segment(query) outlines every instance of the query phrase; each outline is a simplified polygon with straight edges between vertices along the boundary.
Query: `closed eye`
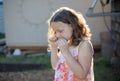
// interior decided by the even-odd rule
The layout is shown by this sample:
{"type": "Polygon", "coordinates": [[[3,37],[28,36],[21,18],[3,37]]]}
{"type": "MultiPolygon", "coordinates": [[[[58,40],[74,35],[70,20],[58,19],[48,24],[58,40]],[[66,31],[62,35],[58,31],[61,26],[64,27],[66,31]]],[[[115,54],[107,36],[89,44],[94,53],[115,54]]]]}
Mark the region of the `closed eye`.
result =
{"type": "Polygon", "coordinates": [[[59,31],[61,30],[55,32],[62,33],[63,31],[64,30],[59,31]]]}

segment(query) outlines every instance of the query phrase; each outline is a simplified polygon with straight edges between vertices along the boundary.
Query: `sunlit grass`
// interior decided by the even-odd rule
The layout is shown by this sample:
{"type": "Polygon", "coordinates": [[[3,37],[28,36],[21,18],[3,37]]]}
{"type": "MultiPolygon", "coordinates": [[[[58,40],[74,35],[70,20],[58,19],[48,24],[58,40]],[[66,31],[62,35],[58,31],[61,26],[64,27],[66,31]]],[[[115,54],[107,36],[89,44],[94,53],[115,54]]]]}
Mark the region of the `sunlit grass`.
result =
{"type": "Polygon", "coordinates": [[[50,57],[49,55],[41,55],[43,56],[30,57],[17,57],[19,56],[15,57],[7,58],[4,56],[0,56],[0,62],[20,62],[29,63],[27,62],[32,63],[41,63],[45,65],[45,68],[43,69],[50,69],[51,68],[50,57]]]}

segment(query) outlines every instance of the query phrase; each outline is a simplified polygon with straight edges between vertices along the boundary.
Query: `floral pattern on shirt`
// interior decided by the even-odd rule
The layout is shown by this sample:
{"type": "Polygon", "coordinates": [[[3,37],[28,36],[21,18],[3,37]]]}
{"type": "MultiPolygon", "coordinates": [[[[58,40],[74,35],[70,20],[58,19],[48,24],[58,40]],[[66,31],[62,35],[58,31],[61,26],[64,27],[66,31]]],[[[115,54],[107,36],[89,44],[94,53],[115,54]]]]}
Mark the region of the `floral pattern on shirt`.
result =
{"type": "MultiPolygon", "coordinates": [[[[56,66],[55,74],[55,78],[54,81],[80,81],[71,70],[66,63],[66,62],[64,57],[61,53],[60,58],[56,66]]],[[[81,80],[84,81],[94,81],[93,67],[92,65],[94,64],[91,64],[91,68],[90,71],[87,76],[85,80],[81,80]]],[[[75,49],[71,51],[71,54],[77,62],[78,59],[78,53],[77,49],[75,49]]]]}

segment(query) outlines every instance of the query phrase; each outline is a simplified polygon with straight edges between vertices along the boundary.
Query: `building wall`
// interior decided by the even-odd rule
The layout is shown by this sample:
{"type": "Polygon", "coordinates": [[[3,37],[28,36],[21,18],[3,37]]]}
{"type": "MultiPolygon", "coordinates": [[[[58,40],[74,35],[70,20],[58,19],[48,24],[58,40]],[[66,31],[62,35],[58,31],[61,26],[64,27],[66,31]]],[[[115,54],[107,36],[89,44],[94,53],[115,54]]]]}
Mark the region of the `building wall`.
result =
{"type": "MultiPolygon", "coordinates": [[[[91,17],[93,18],[87,17],[85,16],[87,11],[93,0],[74,0],[76,1],[70,0],[4,0],[4,6],[5,24],[5,31],[7,43],[8,46],[46,46],[47,44],[47,28],[48,28],[47,24],[47,20],[50,16],[53,11],[62,6],[67,6],[76,10],[77,11],[82,13],[91,29],[92,35],[92,40],[93,44],[98,45],[100,45],[100,32],[103,31],[107,31],[107,28],[106,28],[102,17],[91,17]]],[[[101,12],[101,10],[102,10],[99,2],[98,2],[96,7],[95,8],[95,12],[101,12]]],[[[110,11],[109,5],[105,7],[105,11],[110,11]]],[[[110,25],[110,19],[111,18],[107,17],[107,24],[110,25]]]]}

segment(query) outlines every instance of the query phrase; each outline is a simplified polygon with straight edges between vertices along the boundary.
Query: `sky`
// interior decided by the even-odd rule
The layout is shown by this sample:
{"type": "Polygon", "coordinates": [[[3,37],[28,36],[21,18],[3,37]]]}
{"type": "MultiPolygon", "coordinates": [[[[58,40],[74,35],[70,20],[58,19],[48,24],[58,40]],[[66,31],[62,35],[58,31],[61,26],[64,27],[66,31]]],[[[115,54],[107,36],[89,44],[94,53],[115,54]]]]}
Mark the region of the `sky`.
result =
{"type": "Polygon", "coordinates": [[[4,0],[0,0],[0,2],[2,1],[4,0]]]}

